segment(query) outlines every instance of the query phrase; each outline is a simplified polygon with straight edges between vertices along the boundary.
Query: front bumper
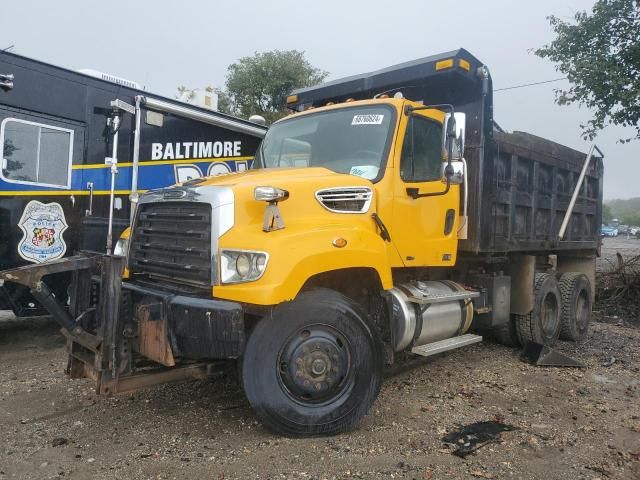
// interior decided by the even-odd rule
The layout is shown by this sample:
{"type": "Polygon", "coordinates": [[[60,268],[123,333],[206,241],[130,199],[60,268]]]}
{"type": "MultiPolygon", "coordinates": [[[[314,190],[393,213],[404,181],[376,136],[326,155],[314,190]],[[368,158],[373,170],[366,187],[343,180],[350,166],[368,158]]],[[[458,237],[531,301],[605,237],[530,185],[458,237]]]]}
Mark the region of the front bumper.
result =
{"type": "Polygon", "coordinates": [[[144,354],[169,347],[170,356],[196,360],[201,359],[228,359],[241,357],[245,344],[244,314],[242,306],[235,302],[176,294],[123,281],[122,289],[130,295],[132,308],[130,313],[137,322],[138,339],[137,344],[139,352],[144,354]]]}

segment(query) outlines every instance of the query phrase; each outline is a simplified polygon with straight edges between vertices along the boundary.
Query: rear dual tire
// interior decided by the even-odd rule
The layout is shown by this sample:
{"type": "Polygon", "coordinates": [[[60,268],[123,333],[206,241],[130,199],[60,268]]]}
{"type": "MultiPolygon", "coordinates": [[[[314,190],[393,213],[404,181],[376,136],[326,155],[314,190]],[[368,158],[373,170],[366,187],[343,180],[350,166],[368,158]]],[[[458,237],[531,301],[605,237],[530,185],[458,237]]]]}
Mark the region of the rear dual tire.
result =
{"type": "Polygon", "coordinates": [[[492,333],[495,340],[499,343],[508,347],[516,348],[520,346],[520,340],[519,340],[515,323],[514,315],[510,315],[509,320],[504,324],[500,326],[493,329],[492,333]]]}
{"type": "Polygon", "coordinates": [[[559,338],[561,325],[561,298],[557,280],[554,275],[545,273],[536,273],[534,284],[534,306],[532,311],[525,315],[515,315],[515,325],[518,339],[524,347],[528,342],[532,342],[549,346],[553,346],[559,338]]]}
{"type": "Polygon", "coordinates": [[[519,343],[524,347],[529,341],[549,346],[553,346],[559,338],[575,342],[584,340],[588,334],[593,299],[590,282],[586,275],[576,272],[568,272],[561,275],[558,281],[553,274],[539,273],[535,275],[535,297],[533,310],[525,315],[514,315],[510,323],[502,327],[496,332],[500,341],[506,345],[515,346],[519,343]]]}
{"type": "Polygon", "coordinates": [[[560,339],[577,342],[584,340],[588,334],[590,320],[593,300],[590,282],[586,275],[576,272],[569,272],[563,274],[560,278],[559,283],[559,287],[562,303],[560,339]]]}

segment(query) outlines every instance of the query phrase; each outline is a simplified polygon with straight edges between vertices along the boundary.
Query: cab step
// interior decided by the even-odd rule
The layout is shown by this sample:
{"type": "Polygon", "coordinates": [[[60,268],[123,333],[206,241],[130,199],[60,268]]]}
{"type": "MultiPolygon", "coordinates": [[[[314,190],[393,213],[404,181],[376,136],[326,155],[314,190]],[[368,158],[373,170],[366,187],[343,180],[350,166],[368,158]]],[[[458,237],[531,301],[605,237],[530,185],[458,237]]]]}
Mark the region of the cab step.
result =
{"type": "Polygon", "coordinates": [[[412,353],[423,356],[429,356],[480,342],[482,341],[482,336],[471,334],[467,334],[459,336],[427,344],[418,347],[414,347],[411,351],[412,353]]]}
{"type": "Polygon", "coordinates": [[[462,291],[458,291],[447,294],[431,294],[423,296],[411,295],[407,296],[408,301],[422,305],[449,302],[461,300],[466,300],[479,297],[480,293],[476,291],[471,291],[466,290],[462,291]]]}

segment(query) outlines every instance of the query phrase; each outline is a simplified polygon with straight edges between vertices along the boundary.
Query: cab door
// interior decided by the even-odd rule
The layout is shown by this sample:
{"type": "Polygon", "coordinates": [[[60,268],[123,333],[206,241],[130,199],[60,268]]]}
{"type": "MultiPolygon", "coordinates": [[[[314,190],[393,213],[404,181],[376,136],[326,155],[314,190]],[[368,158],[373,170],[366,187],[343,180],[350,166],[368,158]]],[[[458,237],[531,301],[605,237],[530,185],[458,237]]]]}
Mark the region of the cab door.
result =
{"type": "Polygon", "coordinates": [[[422,110],[414,112],[406,119],[404,136],[400,152],[396,159],[392,232],[391,237],[406,266],[452,266],[456,259],[459,198],[459,186],[451,184],[448,189],[442,173],[443,163],[446,159],[443,146],[443,132],[442,121],[445,115],[436,110],[422,110]]]}

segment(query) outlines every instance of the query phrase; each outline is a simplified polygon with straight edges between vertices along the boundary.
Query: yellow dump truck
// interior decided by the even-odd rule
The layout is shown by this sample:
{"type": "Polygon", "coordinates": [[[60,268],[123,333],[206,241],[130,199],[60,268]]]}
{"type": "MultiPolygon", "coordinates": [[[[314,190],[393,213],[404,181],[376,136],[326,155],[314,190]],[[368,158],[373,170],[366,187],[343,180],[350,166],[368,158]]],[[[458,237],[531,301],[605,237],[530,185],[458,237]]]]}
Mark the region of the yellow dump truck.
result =
{"type": "Polygon", "coordinates": [[[331,435],[351,428],[368,412],[379,392],[384,368],[406,354],[430,355],[480,342],[485,334],[513,347],[531,342],[552,346],[558,338],[577,341],[586,335],[590,318],[602,203],[602,153],[585,154],[523,132],[505,133],[493,120],[492,84],[488,68],[463,49],[292,92],[287,101],[292,114],[270,126],[249,171],[204,178],[145,193],[139,200],[131,230],[119,242],[116,256],[85,253],[55,263],[2,273],[4,279],[29,285],[36,296],[62,323],[69,341],[69,375],[95,377],[99,393],[111,393],[210,373],[218,361],[237,360],[244,392],[262,423],[275,432],[291,436],[331,435]],[[74,271],[75,280],[68,314],[48,293],[43,276],[54,269],[74,271]]]}

